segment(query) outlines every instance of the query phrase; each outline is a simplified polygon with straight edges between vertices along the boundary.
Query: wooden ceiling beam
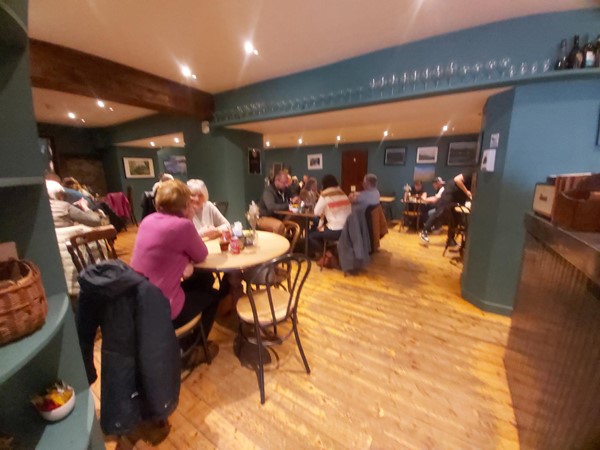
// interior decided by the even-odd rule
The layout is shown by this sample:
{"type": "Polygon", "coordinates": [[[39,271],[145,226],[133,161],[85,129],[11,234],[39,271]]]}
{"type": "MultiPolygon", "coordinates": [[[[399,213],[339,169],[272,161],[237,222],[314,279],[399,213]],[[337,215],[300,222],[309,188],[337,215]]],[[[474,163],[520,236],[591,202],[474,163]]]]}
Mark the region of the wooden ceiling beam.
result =
{"type": "Polygon", "coordinates": [[[194,116],[201,120],[209,120],[213,114],[214,100],[211,94],[102,58],[68,48],[42,41],[30,39],[31,79],[33,87],[49,89],[64,92],[170,113],[194,116]]]}

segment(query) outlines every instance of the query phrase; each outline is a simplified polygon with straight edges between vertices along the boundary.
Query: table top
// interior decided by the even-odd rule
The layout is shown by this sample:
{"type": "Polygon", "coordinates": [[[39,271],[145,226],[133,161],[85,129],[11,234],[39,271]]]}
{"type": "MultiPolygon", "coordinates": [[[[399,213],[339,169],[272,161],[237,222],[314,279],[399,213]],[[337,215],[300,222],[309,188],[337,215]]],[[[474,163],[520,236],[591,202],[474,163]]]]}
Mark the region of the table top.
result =
{"type": "Polygon", "coordinates": [[[283,236],[273,233],[262,231],[257,231],[258,238],[256,244],[252,246],[244,248],[239,254],[235,255],[229,252],[221,252],[219,243],[219,239],[205,241],[209,253],[205,261],[195,264],[195,267],[215,271],[230,271],[241,270],[259,265],[281,255],[285,254],[289,249],[289,241],[283,236]]]}
{"type": "Polygon", "coordinates": [[[286,210],[281,210],[277,211],[274,211],[274,215],[275,214],[282,216],[304,217],[313,218],[318,216],[315,216],[314,212],[308,212],[302,213],[298,212],[294,212],[286,210]]]}
{"type": "Polygon", "coordinates": [[[380,202],[383,203],[391,203],[395,201],[395,197],[391,196],[381,196],[380,198],[380,202]]]}

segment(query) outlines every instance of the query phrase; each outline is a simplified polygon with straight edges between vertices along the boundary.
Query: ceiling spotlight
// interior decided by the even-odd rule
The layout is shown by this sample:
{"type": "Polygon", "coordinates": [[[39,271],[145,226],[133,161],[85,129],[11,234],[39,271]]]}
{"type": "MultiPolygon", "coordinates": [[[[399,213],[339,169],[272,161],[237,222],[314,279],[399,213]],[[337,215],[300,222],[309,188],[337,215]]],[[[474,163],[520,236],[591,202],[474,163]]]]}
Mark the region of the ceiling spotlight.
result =
{"type": "Polygon", "coordinates": [[[266,141],[265,145],[267,146],[265,147],[270,147],[270,141],[266,141]]]}
{"type": "Polygon", "coordinates": [[[156,145],[154,141],[150,141],[150,145],[153,147],[157,146],[156,145]]]}
{"type": "Polygon", "coordinates": [[[86,122],[85,119],[81,118],[81,122],[84,123],[86,122]]]}
{"type": "Polygon", "coordinates": [[[177,137],[175,137],[174,140],[175,143],[179,143],[180,141],[181,140],[177,137]]]}
{"type": "Polygon", "coordinates": [[[98,100],[97,103],[98,107],[103,108],[105,107],[105,103],[101,100],[98,100]]]}
{"type": "Polygon", "coordinates": [[[303,142],[303,139],[301,138],[298,139],[298,143],[300,146],[303,142]]]}
{"type": "Polygon", "coordinates": [[[448,125],[444,125],[442,128],[442,132],[444,132],[448,131],[448,125]]]}
{"type": "Polygon", "coordinates": [[[253,52],[254,55],[258,55],[258,50],[256,49],[254,49],[253,52]]]}
{"type": "Polygon", "coordinates": [[[75,119],[76,117],[76,116],[73,112],[69,112],[68,115],[69,118],[71,119],[75,119]]]}
{"type": "Polygon", "coordinates": [[[251,54],[258,55],[258,50],[254,48],[254,46],[250,41],[246,41],[244,44],[244,49],[246,54],[250,55],[251,54]]]}
{"type": "Polygon", "coordinates": [[[109,107],[110,112],[111,111],[113,111],[115,110],[111,107],[109,107]]]}
{"type": "Polygon", "coordinates": [[[386,137],[388,136],[388,132],[386,129],[383,133],[383,136],[386,137]]]}
{"type": "Polygon", "coordinates": [[[196,74],[193,74],[191,75],[192,79],[196,80],[197,78],[196,74]]]}
{"type": "Polygon", "coordinates": [[[341,141],[341,137],[339,134],[336,138],[336,139],[338,142],[341,141]]]}
{"type": "Polygon", "coordinates": [[[181,73],[182,73],[184,77],[188,78],[192,76],[192,72],[190,68],[187,66],[185,65],[181,67],[181,73]]]}

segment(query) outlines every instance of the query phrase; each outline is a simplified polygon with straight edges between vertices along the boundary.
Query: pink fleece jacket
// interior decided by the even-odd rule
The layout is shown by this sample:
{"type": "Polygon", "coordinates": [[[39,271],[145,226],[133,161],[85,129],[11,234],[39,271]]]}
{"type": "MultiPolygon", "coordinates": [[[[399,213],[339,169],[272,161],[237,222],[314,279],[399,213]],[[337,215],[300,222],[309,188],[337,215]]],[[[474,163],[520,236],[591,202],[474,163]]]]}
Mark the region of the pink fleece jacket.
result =
{"type": "Polygon", "coordinates": [[[207,247],[199,236],[192,222],[188,219],[161,213],[154,213],[144,218],[140,225],[137,236],[130,265],[135,270],[144,275],[156,286],[160,288],[171,304],[171,319],[176,318],[182,310],[185,300],[185,295],[180,283],[184,269],[189,262],[201,262],[205,260],[208,254],[207,247]]]}

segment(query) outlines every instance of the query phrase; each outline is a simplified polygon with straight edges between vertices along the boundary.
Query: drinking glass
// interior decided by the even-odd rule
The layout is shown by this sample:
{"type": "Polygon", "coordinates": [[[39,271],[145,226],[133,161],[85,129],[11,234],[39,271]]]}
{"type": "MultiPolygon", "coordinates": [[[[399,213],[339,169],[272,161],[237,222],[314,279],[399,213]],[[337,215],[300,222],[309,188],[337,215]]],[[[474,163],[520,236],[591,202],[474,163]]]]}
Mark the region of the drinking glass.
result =
{"type": "Polygon", "coordinates": [[[529,73],[529,67],[527,63],[523,62],[524,63],[521,63],[519,70],[519,75],[522,76],[527,76],[529,73]]]}
{"type": "Polygon", "coordinates": [[[418,70],[413,70],[410,75],[410,80],[413,86],[413,91],[416,91],[417,87],[418,82],[419,84],[420,74],[418,70]]]}
{"type": "Polygon", "coordinates": [[[422,77],[425,89],[429,88],[428,87],[428,83],[431,78],[432,74],[432,69],[428,68],[425,68],[422,73],[422,77]]]}
{"type": "Polygon", "coordinates": [[[439,64],[434,67],[433,72],[433,77],[435,81],[435,87],[438,87],[440,80],[443,76],[444,72],[444,70],[441,65],[440,66],[439,64]]]}
{"type": "Polygon", "coordinates": [[[387,83],[389,87],[390,85],[390,95],[393,97],[395,93],[395,90],[397,86],[398,82],[398,78],[396,74],[392,74],[388,76],[387,83]]]}
{"type": "Polygon", "coordinates": [[[407,71],[403,72],[400,78],[400,82],[402,85],[402,91],[404,92],[409,81],[409,75],[407,71]]]}
{"type": "Polygon", "coordinates": [[[478,81],[482,73],[483,66],[481,63],[477,62],[474,64],[473,65],[472,70],[475,82],[476,81],[478,81]]]}
{"type": "Polygon", "coordinates": [[[377,78],[372,78],[369,83],[369,87],[371,90],[371,97],[375,98],[376,94],[376,91],[378,84],[377,78]]]}
{"type": "Polygon", "coordinates": [[[447,66],[446,73],[448,80],[449,87],[452,83],[454,78],[456,77],[458,73],[458,68],[459,70],[457,63],[453,61],[450,61],[447,66]]]}
{"type": "Polygon", "coordinates": [[[468,83],[470,80],[471,67],[467,65],[464,65],[460,67],[460,72],[463,83],[468,83]]]}
{"type": "Polygon", "coordinates": [[[498,67],[499,67],[500,74],[503,78],[509,75],[510,62],[510,58],[506,57],[504,57],[500,59],[498,67]]]}
{"type": "Polygon", "coordinates": [[[543,61],[542,70],[542,72],[546,73],[547,72],[551,69],[552,65],[551,64],[551,60],[549,59],[547,59],[543,61]]]}
{"type": "Polygon", "coordinates": [[[515,65],[510,65],[509,69],[508,70],[508,74],[509,78],[514,78],[517,72],[517,69],[515,65]]]}
{"type": "Polygon", "coordinates": [[[533,62],[531,66],[530,73],[532,75],[536,75],[538,73],[539,67],[538,63],[537,62],[533,62]]]}
{"type": "Polygon", "coordinates": [[[487,73],[487,77],[489,81],[490,80],[494,77],[496,70],[497,66],[497,62],[495,59],[491,59],[486,62],[485,67],[487,73]]]}

